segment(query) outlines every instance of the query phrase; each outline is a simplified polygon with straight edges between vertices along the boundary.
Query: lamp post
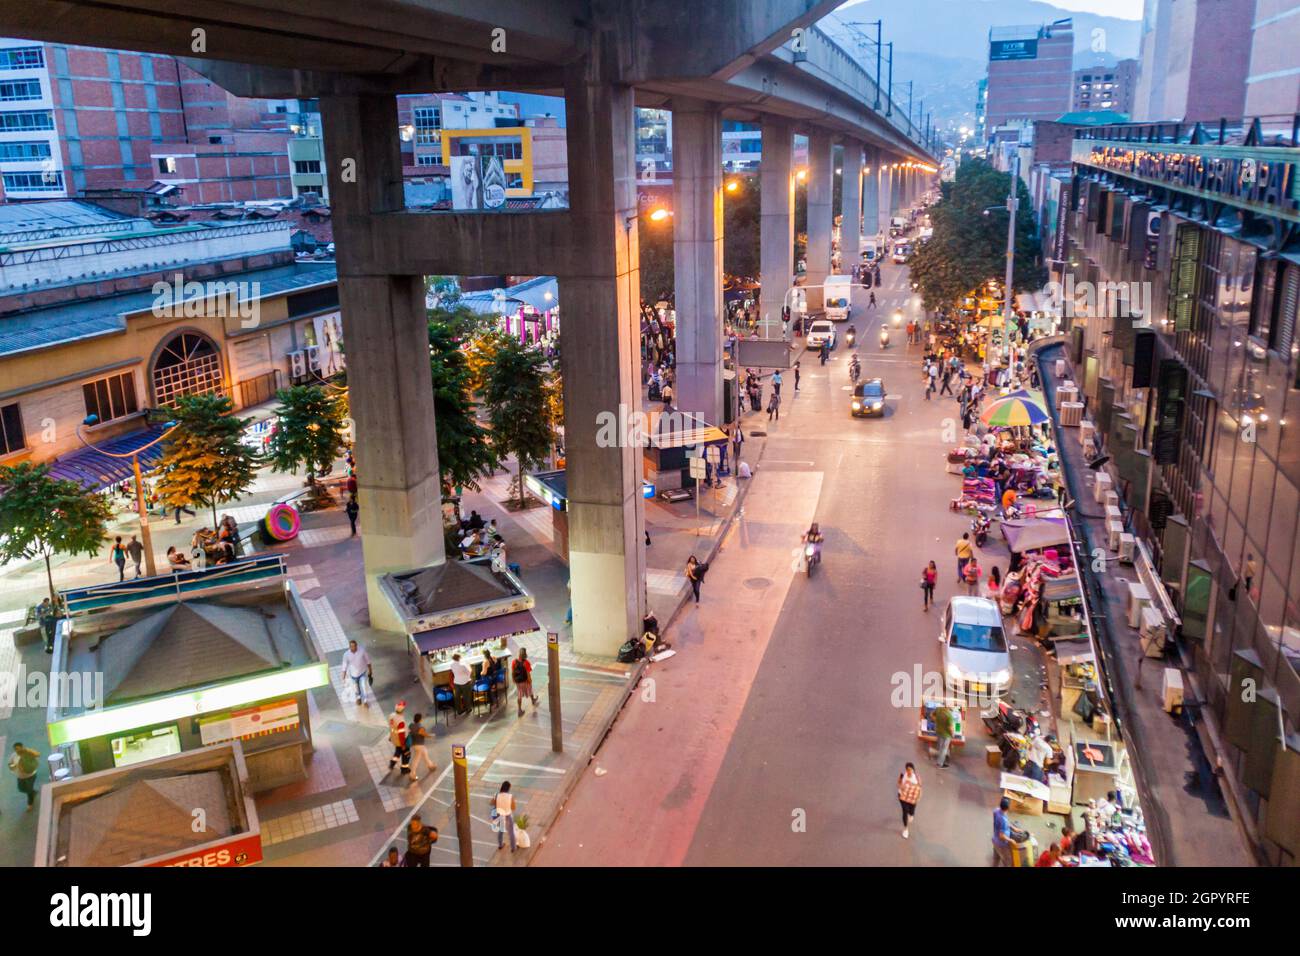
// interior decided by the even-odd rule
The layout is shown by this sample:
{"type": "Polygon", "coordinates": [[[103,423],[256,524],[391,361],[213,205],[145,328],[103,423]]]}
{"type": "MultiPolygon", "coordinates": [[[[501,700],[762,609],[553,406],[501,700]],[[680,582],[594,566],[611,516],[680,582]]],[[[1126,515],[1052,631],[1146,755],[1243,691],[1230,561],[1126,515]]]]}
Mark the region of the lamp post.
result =
{"type": "MultiPolygon", "coordinates": [[[[1008,368],[1011,364],[1011,336],[1014,325],[1014,313],[1012,295],[1012,286],[1014,271],[1015,224],[1018,205],[1017,186],[1019,166],[1019,155],[1012,157],[1010,184],[1005,209],[1009,216],[1005,262],[1004,287],[1004,336],[1003,349],[1006,354],[1008,368]]],[[[1005,207],[992,206],[984,209],[983,214],[987,217],[993,210],[1000,210],[1005,207]]]]}
{"type": "Polygon", "coordinates": [[[98,423],[98,415],[90,414],[76,428],[76,435],[83,444],[99,453],[108,457],[120,459],[131,458],[135,485],[137,511],[139,520],[141,541],[144,552],[147,574],[151,577],[157,574],[151,535],[144,498],[142,474],[139,462],[139,454],[160,442],[177,427],[176,423],[169,423],[165,431],[152,441],[129,453],[115,453],[104,450],[89,442],[81,433],[82,426],[92,426],[98,423]]]}

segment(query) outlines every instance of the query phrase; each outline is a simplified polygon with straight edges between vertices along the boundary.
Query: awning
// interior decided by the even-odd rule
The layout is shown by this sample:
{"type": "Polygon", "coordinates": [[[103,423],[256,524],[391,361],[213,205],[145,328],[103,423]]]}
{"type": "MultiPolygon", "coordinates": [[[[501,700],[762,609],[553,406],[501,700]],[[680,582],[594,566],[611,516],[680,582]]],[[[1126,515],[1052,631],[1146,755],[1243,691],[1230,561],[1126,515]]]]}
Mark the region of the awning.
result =
{"type": "Polygon", "coordinates": [[[1077,575],[1073,573],[1069,573],[1056,577],[1043,576],[1040,580],[1040,601],[1047,603],[1078,602],[1081,598],[1080,584],[1077,575]]]}
{"type": "Polygon", "coordinates": [[[1003,521],[1001,525],[1003,535],[1011,551],[1019,553],[1066,545],[1070,542],[1064,519],[1036,518],[1023,520],[1003,521]]]}
{"type": "MultiPolygon", "coordinates": [[[[133,452],[154,441],[166,430],[164,426],[152,426],[95,443],[95,448],[87,447],[60,457],[53,462],[49,473],[55,478],[75,481],[90,490],[97,491],[133,477],[132,457],[116,458],[102,452],[128,456],[133,452]]],[[[139,454],[141,472],[149,472],[162,458],[163,445],[160,441],[139,454]]]]}
{"type": "Polygon", "coordinates": [[[488,641],[505,637],[531,633],[542,629],[531,611],[519,611],[412,634],[412,638],[421,652],[426,654],[449,647],[488,641]]]}

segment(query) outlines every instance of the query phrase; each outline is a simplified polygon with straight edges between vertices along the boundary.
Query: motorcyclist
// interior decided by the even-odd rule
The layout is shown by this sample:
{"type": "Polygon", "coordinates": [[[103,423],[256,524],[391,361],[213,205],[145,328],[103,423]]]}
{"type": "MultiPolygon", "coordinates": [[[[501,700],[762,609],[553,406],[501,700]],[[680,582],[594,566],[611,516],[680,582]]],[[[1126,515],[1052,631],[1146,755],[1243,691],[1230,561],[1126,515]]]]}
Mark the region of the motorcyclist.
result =
{"type": "Polygon", "coordinates": [[[813,522],[807,532],[805,532],[801,538],[803,544],[812,546],[813,550],[810,560],[814,563],[819,563],[821,555],[821,547],[824,537],[820,531],[818,522],[813,522]]]}
{"type": "Polygon", "coordinates": [[[854,325],[850,324],[846,331],[846,343],[851,346],[855,343],[857,333],[854,325]]]}
{"type": "Polygon", "coordinates": [[[849,370],[851,381],[856,384],[860,376],[861,368],[858,354],[854,353],[851,358],[849,370]]]}
{"type": "Polygon", "coordinates": [[[884,348],[888,347],[889,341],[889,332],[887,327],[882,327],[880,333],[880,347],[884,348]]]}
{"type": "Polygon", "coordinates": [[[825,365],[829,357],[830,346],[828,341],[823,341],[819,349],[819,356],[821,365],[825,365]]]}

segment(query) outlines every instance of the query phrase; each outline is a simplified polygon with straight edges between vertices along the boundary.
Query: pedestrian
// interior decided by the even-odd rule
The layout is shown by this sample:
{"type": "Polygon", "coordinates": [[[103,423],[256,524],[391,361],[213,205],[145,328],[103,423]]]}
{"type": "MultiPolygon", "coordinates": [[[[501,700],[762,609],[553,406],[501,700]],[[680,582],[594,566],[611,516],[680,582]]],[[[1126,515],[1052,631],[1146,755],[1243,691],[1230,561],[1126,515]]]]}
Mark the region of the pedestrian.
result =
{"type": "Polygon", "coordinates": [[[961,410],[961,420],[965,431],[969,432],[973,422],[971,413],[972,409],[969,405],[963,403],[961,410]]]}
{"type": "Polygon", "coordinates": [[[986,581],[986,585],[987,597],[995,603],[1000,603],[1001,584],[1002,582],[1000,570],[997,566],[993,566],[986,581]]]}
{"type": "Polygon", "coordinates": [[[745,441],[743,426],[738,419],[733,425],[732,439],[734,448],[734,458],[738,465],[741,459],[742,447],[745,441]]]}
{"type": "Polygon", "coordinates": [[[401,858],[397,846],[391,846],[386,857],[378,865],[379,868],[397,868],[402,866],[401,858]]]}
{"type": "Polygon", "coordinates": [[[175,508],[175,522],[178,526],[181,521],[181,513],[184,512],[191,516],[195,516],[195,512],[184,505],[177,505],[175,508]]]}
{"type": "Polygon", "coordinates": [[[869,308],[873,308],[877,305],[875,293],[874,291],[871,291],[869,295],[868,306],[869,308]]]}
{"type": "Polygon", "coordinates": [[[782,378],[780,370],[773,371],[772,380],[773,391],[775,395],[779,395],[780,393],[782,382],[782,378]]]}
{"type": "Polygon", "coordinates": [[[400,699],[396,704],[395,711],[388,716],[389,740],[395,750],[390,760],[389,773],[400,763],[400,774],[405,775],[410,773],[411,753],[405,715],[406,702],[400,699]]]}
{"type": "Polygon", "coordinates": [[[934,601],[934,592],[937,581],[937,567],[935,561],[930,561],[923,570],[921,582],[921,588],[923,592],[923,610],[928,611],[929,607],[934,601]]]}
{"type": "Polygon", "coordinates": [[[794,390],[799,391],[800,375],[800,362],[796,361],[794,364],[794,369],[795,383],[794,390]]]}
{"type": "Polygon", "coordinates": [[[939,371],[939,366],[937,362],[931,362],[927,369],[927,377],[928,377],[926,398],[930,400],[930,397],[936,390],[939,371]]]}
{"type": "Polygon", "coordinates": [[[531,662],[528,657],[526,648],[521,647],[517,658],[512,664],[512,675],[516,688],[518,711],[518,716],[524,716],[524,700],[526,696],[531,702],[535,711],[538,706],[538,699],[533,691],[531,662]]]}
{"type": "Polygon", "coordinates": [[[964,573],[966,565],[973,557],[973,549],[970,540],[970,534],[966,531],[955,545],[955,552],[957,559],[957,575],[959,584],[965,581],[964,573]]]}
{"type": "Polygon", "coordinates": [[[820,363],[824,366],[829,357],[830,348],[829,345],[829,340],[824,340],[820,346],[819,353],[820,363]]]}
{"type": "Polygon", "coordinates": [[[699,605],[701,586],[708,568],[708,564],[699,562],[693,553],[688,559],[686,566],[686,576],[691,586],[696,604],[699,605]]]}
{"type": "Polygon", "coordinates": [[[119,573],[119,581],[124,581],[124,571],[127,559],[127,552],[123,545],[121,536],[117,536],[114,544],[111,550],[111,561],[118,567],[119,573]]]}
{"type": "Polygon", "coordinates": [[[141,567],[144,550],[136,535],[133,534],[126,547],[131,560],[133,564],[136,578],[141,577],[141,567]]]}
{"type": "Polygon", "coordinates": [[[420,814],[414,814],[408,824],[407,837],[407,849],[405,863],[406,867],[428,867],[433,845],[437,840],[438,833],[435,827],[427,827],[423,824],[420,814]]]}
{"type": "Polygon", "coordinates": [[[37,608],[37,619],[43,635],[45,653],[53,653],[54,638],[58,615],[56,609],[47,596],[37,608]]]}
{"type": "Polygon", "coordinates": [[[665,383],[661,391],[662,399],[662,403],[665,408],[670,408],[672,405],[674,393],[671,383],[665,383]]]}
{"type": "Polygon", "coordinates": [[[898,783],[898,797],[902,812],[903,825],[902,830],[902,838],[909,839],[909,826],[916,813],[916,807],[921,797],[922,787],[913,764],[909,761],[905,766],[905,770],[900,775],[898,783]]]}
{"type": "Polygon", "coordinates": [[[346,492],[352,497],[356,497],[358,490],[358,483],[355,468],[348,476],[346,483],[346,492]]]}
{"type": "Polygon", "coordinates": [[[777,421],[779,420],[780,396],[778,392],[773,392],[769,400],[768,407],[768,420],[772,422],[774,414],[777,421]]]}
{"type": "Polygon", "coordinates": [[[932,714],[936,737],[936,766],[945,769],[948,765],[950,746],[955,727],[954,715],[945,702],[940,702],[932,714]]]}
{"type": "Polygon", "coordinates": [[[352,496],[345,507],[345,511],[351,526],[351,536],[356,536],[357,530],[356,525],[359,512],[359,507],[356,497],[352,496]]]}
{"type": "Polygon", "coordinates": [[[366,688],[367,684],[373,685],[373,669],[371,660],[367,652],[360,646],[356,640],[349,640],[348,650],[344,653],[341,663],[342,674],[345,684],[349,679],[354,682],[357,694],[357,704],[366,704],[366,688]]]}
{"type": "Polygon", "coordinates": [[[972,556],[963,569],[963,576],[966,586],[968,595],[975,597],[978,593],[979,580],[982,574],[982,570],[978,564],[977,558],[972,556]]]}
{"type": "Polygon", "coordinates": [[[422,722],[423,718],[422,714],[417,713],[409,727],[407,736],[411,758],[411,775],[412,782],[418,782],[419,778],[418,774],[422,765],[427,767],[431,773],[437,770],[437,764],[429,757],[427,742],[429,734],[422,722]]]}
{"type": "Polygon", "coordinates": [[[504,781],[493,801],[492,817],[498,834],[498,849],[503,848],[506,833],[508,833],[512,852],[517,849],[514,819],[516,804],[515,798],[511,793],[511,785],[509,781],[504,781]]]}
{"type": "Polygon", "coordinates": [[[38,751],[26,747],[20,742],[16,742],[13,747],[13,751],[8,764],[11,771],[15,774],[18,790],[27,796],[27,808],[31,809],[36,797],[36,778],[40,763],[40,755],[38,751]]]}
{"type": "Polygon", "coordinates": [[[472,688],[473,676],[471,668],[463,662],[459,653],[454,653],[452,657],[450,668],[452,676],[453,690],[457,714],[462,715],[469,711],[472,701],[472,688]]]}
{"type": "Polygon", "coordinates": [[[940,395],[952,395],[952,365],[943,370],[943,383],[939,390],[940,395]]]}
{"type": "Polygon", "coordinates": [[[993,837],[992,841],[995,857],[995,865],[1012,866],[1011,854],[1013,845],[1012,833],[1013,829],[1007,815],[1011,803],[1007,797],[1002,797],[998,808],[993,815],[993,837]]]}
{"type": "Polygon", "coordinates": [[[1257,565],[1253,553],[1247,553],[1247,558],[1244,567],[1243,579],[1246,587],[1248,596],[1251,591],[1253,579],[1257,574],[1257,565]]]}

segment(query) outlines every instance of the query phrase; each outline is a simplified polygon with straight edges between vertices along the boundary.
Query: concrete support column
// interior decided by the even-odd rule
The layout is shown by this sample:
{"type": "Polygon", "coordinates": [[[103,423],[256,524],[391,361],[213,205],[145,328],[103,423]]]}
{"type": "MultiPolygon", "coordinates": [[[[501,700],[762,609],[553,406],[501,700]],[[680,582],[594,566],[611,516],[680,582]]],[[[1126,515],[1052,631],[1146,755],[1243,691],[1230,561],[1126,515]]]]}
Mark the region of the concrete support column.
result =
{"type": "Polygon", "coordinates": [[[880,231],[887,241],[889,234],[889,225],[893,210],[893,189],[894,171],[890,167],[890,162],[887,155],[882,154],[881,159],[879,185],[879,198],[878,202],[880,231]]]}
{"type": "Polygon", "coordinates": [[[807,238],[806,269],[807,301],[810,312],[820,311],[824,306],[822,288],[810,288],[823,285],[831,269],[833,214],[833,145],[831,135],[824,130],[814,129],[809,136],[809,168],[807,180],[807,238]]]}
{"type": "MultiPolygon", "coordinates": [[[[573,647],[576,652],[613,657],[622,643],[639,632],[645,596],[644,515],[640,493],[642,473],[641,449],[622,434],[616,442],[600,441],[597,416],[605,412],[629,422],[640,412],[639,337],[639,285],[633,89],[608,83],[576,67],[565,79],[571,216],[574,220],[573,243],[581,248],[582,273],[559,276],[564,312],[561,355],[565,402],[570,586],[573,615],[573,647]]],[[[595,74],[604,58],[594,55],[587,61],[595,74]]]]}
{"type": "Polygon", "coordinates": [[[903,181],[905,171],[900,162],[896,168],[891,170],[891,189],[890,204],[891,216],[898,215],[901,210],[903,201],[903,181]]]}
{"type": "Polygon", "coordinates": [[[879,232],[880,221],[879,198],[880,171],[879,166],[880,154],[878,149],[867,147],[865,154],[865,162],[863,180],[863,231],[869,237],[879,232]]]}
{"type": "Polygon", "coordinates": [[[395,105],[391,96],[327,96],[321,98],[324,132],[331,145],[329,184],[338,262],[340,302],[347,352],[350,412],[355,424],[359,514],[371,627],[401,631],[401,625],[376,583],[383,573],[443,563],[444,553],[433,395],[430,375],[423,276],[387,274],[373,228],[373,214],[402,209],[404,203],[395,105]],[[342,178],[345,165],[356,174],[342,178]]]}
{"type": "Polygon", "coordinates": [[[842,172],[842,203],[840,245],[842,274],[851,274],[853,267],[861,262],[862,201],[862,175],[863,160],[861,144],[852,140],[844,142],[841,168],[842,172]]]}
{"type": "Polygon", "coordinates": [[[716,106],[700,101],[676,99],[672,102],[674,271],[675,277],[677,406],[683,411],[697,413],[710,423],[723,422],[723,311],[722,296],[723,234],[721,122],[716,106]]]}
{"type": "Polygon", "coordinates": [[[764,119],[762,127],[760,178],[760,316],[767,322],[779,322],[788,291],[793,281],[794,267],[793,251],[794,229],[793,131],[789,124],[764,119]]]}

